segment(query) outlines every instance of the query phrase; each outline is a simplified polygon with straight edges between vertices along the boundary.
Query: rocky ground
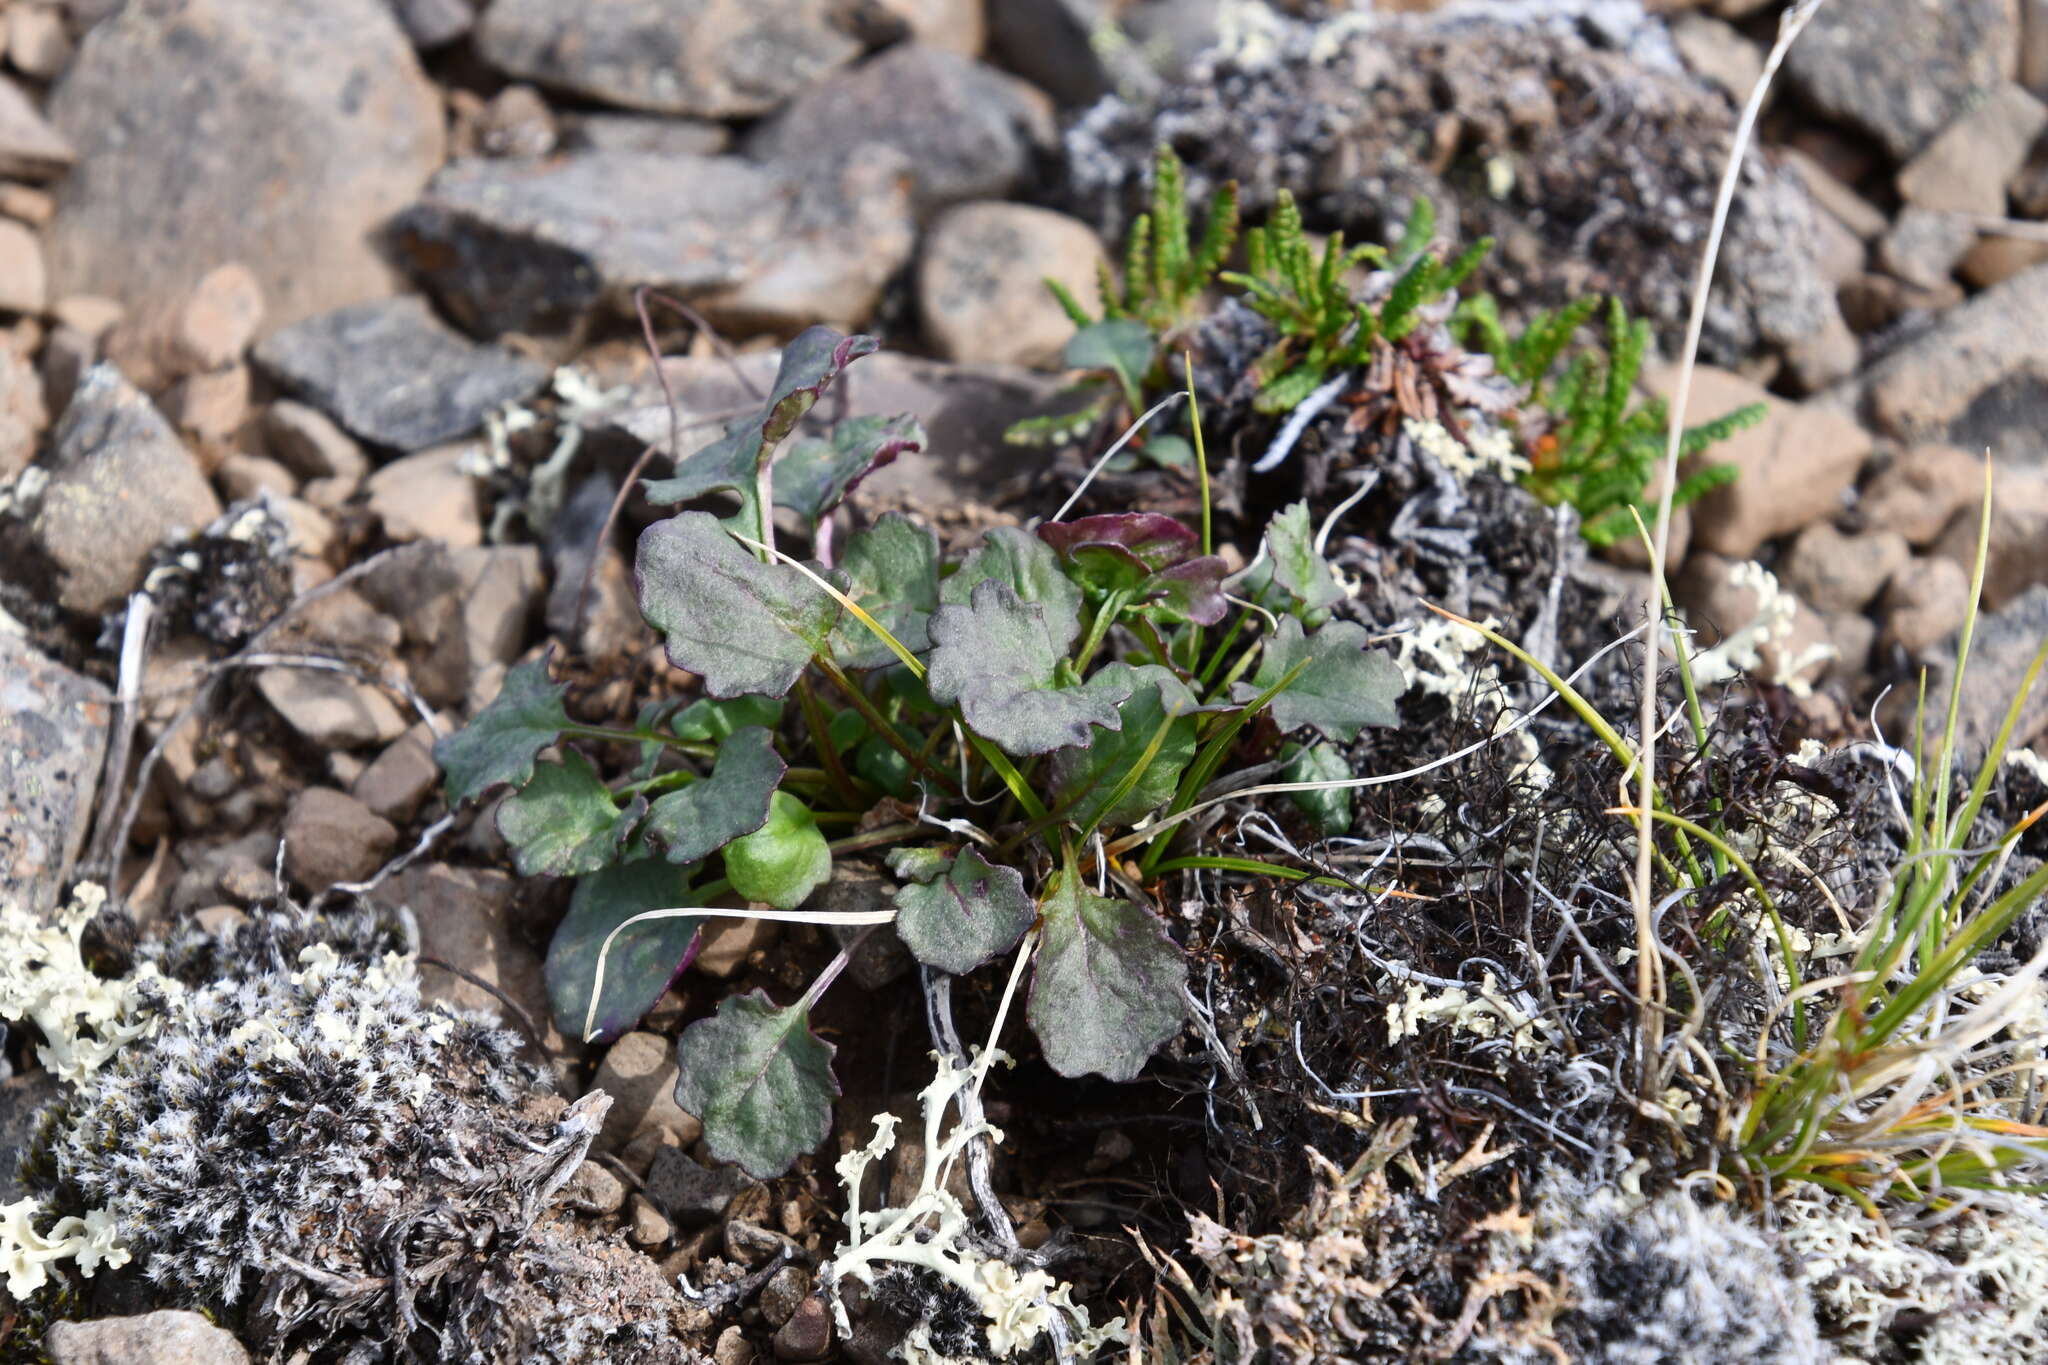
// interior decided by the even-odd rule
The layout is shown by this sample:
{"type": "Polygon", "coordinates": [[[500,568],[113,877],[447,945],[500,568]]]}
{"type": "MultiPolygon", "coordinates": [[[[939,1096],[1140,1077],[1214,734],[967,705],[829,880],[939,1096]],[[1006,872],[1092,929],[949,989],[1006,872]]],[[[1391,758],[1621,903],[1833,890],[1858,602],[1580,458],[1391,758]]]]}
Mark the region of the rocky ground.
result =
{"type": "MultiPolygon", "coordinates": [[[[821,1011],[847,1089],[822,1152],[768,1183],[713,1161],[674,1095],[676,1032],[740,989],[790,996],[827,954],[823,929],[727,920],[637,1031],[594,1049],[552,1017],[541,968],[567,885],[517,875],[491,819],[447,807],[432,746],[495,697],[510,668],[552,644],[577,717],[597,722],[691,690],[638,615],[630,537],[657,514],[620,490],[673,420],[632,306],[649,286],[694,310],[652,314],[680,421],[712,429],[774,376],[774,347],[817,322],[882,339],[826,405],[834,417],[914,412],[930,436],[852,494],[851,516],[914,510],[947,538],[1050,513],[1098,450],[1008,445],[1004,430],[1053,402],[1070,323],[1041,280],[1087,297],[1138,204],[1156,142],[1180,152],[1196,196],[1234,179],[1251,219],[1291,191],[1315,231],[1384,241],[1425,194],[1448,240],[1500,239],[1483,281],[1512,309],[1610,291],[1655,328],[1646,388],[1666,393],[1727,134],[1778,23],[1775,0],[1584,0],[1355,6],[1200,0],[323,0],[0,0],[0,900],[50,922],[81,879],[109,888],[87,957],[210,980],[194,932],[275,954],[281,903],[360,909],[417,958],[416,1001],[501,1015],[516,1037],[482,1058],[447,1122],[538,1154],[492,1190],[547,1190],[522,1224],[496,1204],[491,1227],[532,1239],[441,1296],[509,1294],[527,1336],[490,1336],[443,1302],[446,1359],[881,1360],[888,1329],[837,1333],[809,1269],[840,1237],[833,1158],[866,1142],[875,1113],[914,1114],[930,1040],[907,957],[872,963],[862,993],[821,1011]]],[[[1913,681],[1947,676],[1966,609],[1987,448],[1998,487],[1960,732],[1982,751],[2048,624],[2048,7],[2029,0],[1833,0],[1786,62],[1730,229],[1691,414],[1764,403],[1767,416],[1717,450],[1740,475],[1675,520],[1672,587],[1707,645],[1767,617],[1729,724],[1781,748],[1911,734],[1913,681]]],[[[1098,1318],[1151,1295],[1155,1248],[1234,1284],[1223,1240],[1275,1236],[1317,1201],[1303,1140],[1350,1165],[1368,1139],[1270,1056],[1246,1083],[1192,1035],[1148,1086],[1054,1085],[1029,1065],[992,1115],[1011,1133],[996,1178],[1026,1246],[1050,1242],[1098,1318]],[[1226,1220],[1189,1253],[1187,1209],[1226,1220]]],[[[1469,568],[1409,555],[1394,530],[1405,474],[1392,465],[1339,562],[1369,579],[1360,619],[1407,619],[1423,595],[1520,634],[1546,620],[1564,658],[1583,659],[1629,617],[1641,555],[1587,559],[1534,501],[1504,486],[1443,512],[1469,568]]],[[[73,1361],[352,1359],[345,1312],[309,1338],[195,1276],[136,1269],[77,1281],[57,1312],[0,1303],[0,1357],[73,1361]]],[[[1328,423],[1276,474],[1248,473],[1278,424],[1219,391],[1213,449],[1222,526],[1248,558],[1267,514],[1299,496],[1329,512],[1348,453],[1328,423]]],[[[2026,1359],[1922,1342],[1954,1296],[1873,1309],[1840,1287],[1857,1269],[1805,1281],[1836,1355],[1797,1335],[1752,1359],[2026,1359]]],[[[1272,979],[1292,981],[1291,1009],[1333,1008],[1262,891],[1206,944],[1217,1018],[1274,1008],[1272,979]]],[[[1472,1312],[1443,1356],[1524,1360],[1451,1271],[1387,1256],[1433,1330],[1472,1312]]],[[[0,1206],[22,1196],[12,1157],[59,1084],[17,1027],[0,1055],[0,1206]]],[[[1111,475],[1086,510],[1194,508],[1188,481],[1160,470],[1111,475]]],[[[1649,1242],[1694,1237],[1766,1261],[1784,1249],[1675,1203],[1649,1242]]],[[[1383,1188],[1409,1240],[1457,1239],[1479,1215],[1383,1188]]],[[[1416,1344],[1384,1324],[1291,1358],[1399,1359],[1416,1344]]],[[[1360,803],[1357,834],[1420,829],[1416,790],[1360,803]]],[[[1445,736],[1372,741],[1353,761],[1393,765],[1448,751],[1445,736]]],[[[1414,1106],[1447,1160],[1481,1119],[1414,1106]]],[[[2022,712],[2015,747],[2048,734],[2048,694],[2022,712]]],[[[1575,1275],[1561,1240],[1516,1274],[1575,1275]]],[[[1702,1360],[1684,1343],[1589,1359],[1702,1360]]],[[[437,1170],[500,1159],[481,1136],[437,1170]]],[[[886,1178],[915,1186],[910,1151],[886,1178]]]]}

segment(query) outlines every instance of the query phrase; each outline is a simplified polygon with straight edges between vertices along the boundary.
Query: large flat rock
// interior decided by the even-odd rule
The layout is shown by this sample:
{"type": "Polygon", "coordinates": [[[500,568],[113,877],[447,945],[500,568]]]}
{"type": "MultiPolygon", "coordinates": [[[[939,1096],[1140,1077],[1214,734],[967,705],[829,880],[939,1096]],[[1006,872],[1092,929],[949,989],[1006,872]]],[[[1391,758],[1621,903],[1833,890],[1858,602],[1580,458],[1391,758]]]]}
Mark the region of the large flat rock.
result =
{"type": "Polygon", "coordinates": [[[270,327],[391,291],[392,274],[371,242],[371,231],[411,200],[444,155],[442,102],[387,5],[378,0],[333,0],[286,4],[271,0],[132,0],[92,28],[50,100],[49,118],[77,150],[77,164],[60,189],[58,214],[47,234],[52,297],[81,293],[115,296],[135,315],[174,305],[211,269],[236,260],[248,265],[260,284],[270,327]]]}

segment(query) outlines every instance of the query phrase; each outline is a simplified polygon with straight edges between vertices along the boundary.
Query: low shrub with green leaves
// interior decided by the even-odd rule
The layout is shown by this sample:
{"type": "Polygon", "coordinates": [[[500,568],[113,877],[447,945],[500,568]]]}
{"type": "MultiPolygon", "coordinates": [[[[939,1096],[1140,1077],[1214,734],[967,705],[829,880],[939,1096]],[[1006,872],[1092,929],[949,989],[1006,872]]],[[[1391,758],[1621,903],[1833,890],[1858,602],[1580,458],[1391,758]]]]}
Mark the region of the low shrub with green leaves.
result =
{"type": "MultiPolygon", "coordinates": [[[[1521,482],[1548,505],[1569,504],[1580,513],[1582,534],[1594,545],[1607,546],[1634,534],[1637,513],[1647,525],[1656,520],[1656,502],[1649,485],[1665,454],[1668,407],[1661,398],[1640,398],[1635,387],[1651,337],[1647,321],[1629,318],[1619,298],[1606,299],[1604,348],[1581,348],[1558,370],[1575,337],[1601,307],[1599,298],[1579,299],[1559,310],[1539,312],[1515,336],[1509,336],[1490,294],[1466,300],[1455,317],[1468,341],[1491,355],[1502,373],[1528,390],[1518,427],[1531,467],[1521,482]]],[[[1682,431],[1681,458],[1693,458],[1764,417],[1766,409],[1759,402],[1682,431]]],[[[1718,462],[1699,467],[1678,482],[1672,497],[1673,508],[1684,507],[1736,478],[1736,467],[1718,462]]]]}
{"type": "MultiPolygon", "coordinates": [[[[813,328],[789,345],[766,407],[649,488],[657,502],[736,494],[736,516],[686,509],[644,531],[636,553],[640,606],[675,665],[702,678],[700,699],[648,706],[629,729],[575,723],[543,657],[513,669],[499,697],[438,749],[452,805],[506,789],[495,818],[520,872],[578,879],[547,961],[552,1007],[565,1030],[607,1039],[630,1029],[688,963],[707,917],[765,912],[843,925],[887,918],[920,963],[960,975],[1016,951],[1031,964],[1026,1019],[1056,1071],[1128,1080],[1183,1024],[1186,965],[1149,892],[1161,874],[1190,865],[1303,873],[1171,846],[1183,820],[1232,762],[1256,719],[1269,746],[1291,737],[1290,770],[1324,772],[1363,726],[1395,724],[1400,672],[1355,623],[1330,619],[1339,588],[1299,503],[1273,519],[1262,560],[1232,588],[1206,534],[1160,514],[1126,513],[992,530],[959,562],[946,562],[932,529],[893,512],[848,537],[834,564],[800,562],[776,549],[767,509],[777,504],[815,522],[874,464],[922,438],[913,419],[844,421],[830,439],[779,448],[820,393],[874,343],[813,328]],[[851,918],[806,908],[847,855],[882,849],[900,885],[889,907],[851,918]]],[[[808,1030],[810,1008],[849,960],[848,949],[793,1003],[737,994],[681,1035],[678,1101],[703,1119],[712,1152],[763,1175],[782,1171],[829,1132],[833,1049],[808,1030]]]]}

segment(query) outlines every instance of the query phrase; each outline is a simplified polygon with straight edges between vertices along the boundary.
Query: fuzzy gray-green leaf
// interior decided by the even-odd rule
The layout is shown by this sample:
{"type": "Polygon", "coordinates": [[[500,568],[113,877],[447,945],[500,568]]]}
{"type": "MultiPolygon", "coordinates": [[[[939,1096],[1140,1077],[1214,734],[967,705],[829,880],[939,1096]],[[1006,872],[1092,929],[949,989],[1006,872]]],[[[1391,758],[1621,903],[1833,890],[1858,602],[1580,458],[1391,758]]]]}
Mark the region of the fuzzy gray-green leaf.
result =
{"type": "Polygon", "coordinates": [[[714,517],[704,512],[686,512],[650,526],[640,537],[637,565],[640,607],[647,620],[664,634],[668,656],[676,666],[703,675],[705,691],[716,698],[755,693],[778,697],[786,693],[816,653],[822,652],[840,607],[797,569],[782,563],[763,563],[731,539],[714,517]]]}
{"type": "Polygon", "coordinates": [[[1398,723],[1397,701],[1406,684],[1397,668],[1383,651],[1367,650],[1368,633],[1353,622],[1331,622],[1305,638],[1299,621],[1287,616],[1267,643],[1253,680],[1236,684],[1233,695],[1240,701],[1249,701],[1283,678],[1299,662],[1307,665],[1271,702],[1271,715],[1282,733],[1310,725],[1330,739],[1350,743],[1365,725],[1390,726],[1398,723]]]}
{"type": "Polygon", "coordinates": [[[898,911],[895,927],[904,944],[920,962],[962,976],[1016,945],[1030,926],[1037,912],[1020,873],[1010,866],[990,864],[979,851],[970,847],[957,854],[943,877],[902,887],[894,896],[898,911]]]}
{"type": "Polygon", "coordinates": [[[968,605],[975,586],[992,579],[1006,583],[1022,601],[1041,604],[1058,652],[1064,654],[1078,635],[1083,596],[1080,587],[1069,579],[1055,550],[1034,534],[1009,526],[988,531],[983,544],[941,585],[941,602],[950,605],[968,605]]]}
{"type": "Polygon", "coordinates": [[[975,586],[969,606],[942,606],[931,618],[932,650],[926,682],[932,696],[944,704],[957,701],[968,724],[1013,755],[1037,754],[1088,741],[1092,725],[1115,730],[1120,723],[1117,708],[1134,686],[1126,675],[1099,676],[1082,684],[1063,686],[1057,681],[1059,665],[1072,634],[1049,624],[1042,604],[1023,601],[1007,583],[990,579],[975,586]]]}
{"type": "Polygon", "coordinates": [[[1095,730],[1086,745],[1059,749],[1052,759],[1053,805],[1071,823],[1084,827],[1100,823],[1130,824],[1169,801],[1196,748],[1195,697],[1171,672],[1155,664],[1135,668],[1122,664],[1106,665],[1099,677],[1121,669],[1132,681],[1135,689],[1119,708],[1122,723],[1119,731],[1095,730]],[[1170,716],[1179,717],[1169,726],[1166,737],[1137,781],[1113,807],[1104,808],[1130,770],[1139,763],[1159,728],[1170,716]]]}
{"type": "Polygon", "coordinates": [[[834,1048],[811,1034],[802,1004],[779,1008],[759,990],[723,999],[714,1017],[697,1021],[684,1031],[677,1045],[678,1076],[674,1093],[677,1104],[702,1120],[711,1155],[722,1161],[736,1162],[756,1178],[769,1179],[785,1173],[801,1155],[813,1150],[830,1135],[832,1103],[839,1091],[830,1066],[834,1048]]]}
{"type": "Polygon", "coordinates": [[[691,863],[762,827],[769,815],[772,798],[787,766],[774,750],[771,731],[755,725],[735,732],[721,744],[711,775],[654,800],[644,828],[648,838],[663,847],[668,862],[691,863]]]}
{"type": "Polygon", "coordinates": [[[1272,557],[1273,577],[1297,601],[1300,614],[1312,616],[1322,613],[1345,599],[1345,592],[1332,575],[1328,561],[1316,551],[1308,504],[1304,501],[1291,504],[1271,520],[1265,541],[1272,557]]]}
{"type": "Polygon", "coordinates": [[[497,827],[513,849],[515,865],[522,875],[572,876],[594,872],[609,864],[647,806],[639,797],[622,812],[586,758],[570,749],[561,763],[541,763],[529,782],[497,807],[497,827]]]}
{"type": "Polygon", "coordinates": [[[496,698],[459,732],[439,739],[434,747],[435,758],[445,773],[449,807],[456,807],[503,783],[521,787],[531,778],[537,753],[555,743],[571,722],[562,703],[567,687],[550,679],[546,654],[510,669],[496,698]]]}
{"type": "MultiPolygon", "coordinates": [[[[639,912],[689,905],[691,868],[679,868],[659,858],[641,857],[633,861],[611,865],[578,880],[570,905],[550,944],[545,967],[548,996],[556,1023],[566,1037],[582,1037],[599,955],[610,933],[639,912]]],[[[610,1042],[635,1026],[688,963],[702,920],[694,916],[649,920],[624,931],[611,944],[595,1017],[595,1040],[610,1042]]]]}
{"type": "MultiPolygon", "coordinates": [[[[838,565],[847,580],[843,590],[912,653],[922,653],[929,648],[928,622],[939,601],[939,550],[933,530],[893,511],[850,538],[838,565]]],[[[894,653],[864,624],[848,613],[840,619],[832,635],[833,656],[843,668],[874,669],[897,662],[894,653]]]]}
{"type": "Polygon", "coordinates": [[[1096,1073],[1117,1081],[1134,1079],[1152,1053],[1177,1034],[1184,1020],[1185,957],[1156,917],[1135,903],[1091,895],[1071,878],[1062,875],[1042,904],[1043,928],[1027,1015],[1050,1065],[1065,1077],[1096,1073]]]}

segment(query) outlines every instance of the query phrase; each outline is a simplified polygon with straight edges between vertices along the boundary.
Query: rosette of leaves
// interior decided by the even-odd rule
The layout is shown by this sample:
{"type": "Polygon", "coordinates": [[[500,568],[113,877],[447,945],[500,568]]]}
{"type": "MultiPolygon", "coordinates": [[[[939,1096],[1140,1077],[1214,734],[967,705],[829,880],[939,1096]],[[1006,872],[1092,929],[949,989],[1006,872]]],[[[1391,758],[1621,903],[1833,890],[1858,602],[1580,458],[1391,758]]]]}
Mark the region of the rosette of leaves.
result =
{"type": "MultiPolygon", "coordinates": [[[[1605,347],[1582,347],[1564,359],[1582,327],[1600,310],[1601,300],[1594,296],[1534,316],[1518,334],[1510,338],[1491,296],[1479,295],[1460,306],[1454,321],[1467,340],[1492,355],[1502,375],[1528,388],[1516,428],[1532,467],[1521,482],[1548,505],[1568,503],[1580,513],[1582,534],[1588,542],[1602,547],[1635,533],[1635,510],[1647,524],[1655,520],[1656,499],[1647,491],[1665,456],[1668,409],[1662,398],[1638,399],[1635,388],[1651,334],[1646,320],[1630,318],[1618,297],[1605,300],[1605,347]]],[[[1698,464],[1698,457],[1733,434],[1762,420],[1767,408],[1759,402],[1687,429],[1681,434],[1681,457],[1695,462],[1673,490],[1673,508],[1685,506],[1736,478],[1736,466],[1724,463],[1698,464]]]]}
{"type": "MultiPolygon", "coordinates": [[[[1305,507],[1275,523],[1276,561],[1249,609],[1224,593],[1224,564],[1192,529],[1145,512],[993,530],[957,563],[944,562],[931,530],[893,513],[849,535],[837,565],[800,562],[703,510],[684,510],[643,532],[637,562],[640,607],[676,665],[702,678],[703,699],[649,708],[631,730],[574,724],[543,658],[515,668],[499,698],[440,748],[452,803],[508,787],[497,817],[521,871],[579,879],[549,960],[550,996],[563,1027],[609,1037],[631,1026],[689,961],[702,907],[753,901],[833,922],[807,904],[841,856],[887,848],[895,929],[921,963],[962,974],[1022,949],[1031,969],[1026,1017],[1048,1062],[1063,1074],[1129,1079],[1182,1027],[1186,962],[1156,905],[1157,877],[1178,867],[1224,864],[1173,844],[1182,822],[1260,718],[1262,741],[1350,742],[1363,726],[1395,724],[1400,674],[1355,622],[1332,619],[1331,572],[1304,535],[1305,507]],[[831,843],[823,829],[860,831],[831,843]]],[[[757,993],[729,998],[680,1037],[678,1102],[703,1119],[712,1152],[763,1176],[781,1171],[829,1132],[832,1050],[809,1031],[810,1009],[847,963],[849,948],[790,1005],[757,993]]],[[[780,469],[766,464],[751,507],[768,506],[780,469]]]]}

